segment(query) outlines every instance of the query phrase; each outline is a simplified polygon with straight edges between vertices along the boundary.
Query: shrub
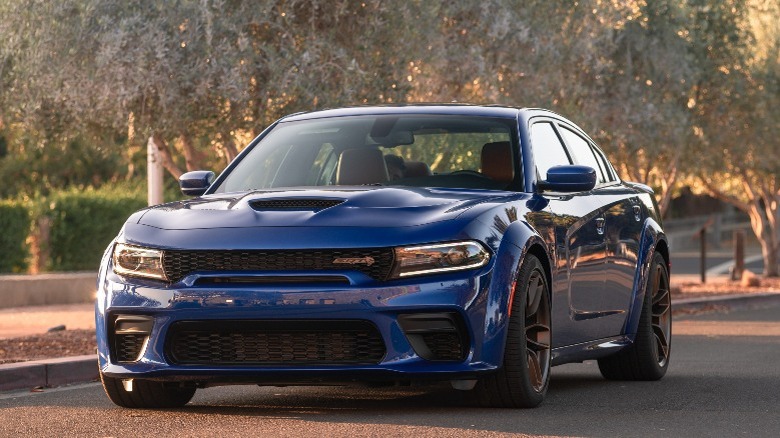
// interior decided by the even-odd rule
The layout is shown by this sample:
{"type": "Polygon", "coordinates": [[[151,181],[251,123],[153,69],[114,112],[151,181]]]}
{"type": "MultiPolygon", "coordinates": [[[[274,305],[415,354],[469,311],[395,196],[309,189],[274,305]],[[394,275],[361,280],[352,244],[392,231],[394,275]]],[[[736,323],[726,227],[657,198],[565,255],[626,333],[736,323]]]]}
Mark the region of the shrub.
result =
{"type": "Polygon", "coordinates": [[[0,273],[21,272],[26,268],[26,260],[28,256],[28,251],[25,243],[30,229],[31,220],[28,208],[21,203],[9,201],[0,201],[0,273]]]}
{"type": "Polygon", "coordinates": [[[51,229],[49,237],[49,270],[56,271],[96,270],[106,247],[117,234],[127,218],[133,212],[146,206],[146,195],[142,190],[123,187],[104,187],[100,189],[70,190],[52,194],[41,212],[51,219],[51,229]]]}

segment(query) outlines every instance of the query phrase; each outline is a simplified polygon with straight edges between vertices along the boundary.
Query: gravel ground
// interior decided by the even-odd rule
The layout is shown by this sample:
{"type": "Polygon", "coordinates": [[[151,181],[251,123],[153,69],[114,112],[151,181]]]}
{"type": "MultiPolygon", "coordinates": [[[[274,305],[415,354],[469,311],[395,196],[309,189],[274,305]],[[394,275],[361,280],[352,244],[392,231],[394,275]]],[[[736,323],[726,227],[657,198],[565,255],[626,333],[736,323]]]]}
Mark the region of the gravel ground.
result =
{"type": "MultiPolygon", "coordinates": [[[[32,336],[18,337],[7,339],[0,339],[0,364],[42,359],[94,354],[96,350],[96,343],[94,330],[77,329],[51,332],[32,336]]],[[[760,279],[760,285],[756,287],[743,287],[739,282],[723,281],[707,283],[703,285],[699,283],[683,283],[675,285],[672,289],[672,298],[690,298],[717,295],[764,292],[780,290],[780,279],[760,279]]],[[[722,309],[714,307],[706,310],[717,311],[722,309]]]]}
{"type": "Polygon", "coordinates": [[[0,364],[33,360],[64,357],[94,354],[96,350],[95,330],[64,330],[37,335],[8,339],[0,339],[0,364]]]}

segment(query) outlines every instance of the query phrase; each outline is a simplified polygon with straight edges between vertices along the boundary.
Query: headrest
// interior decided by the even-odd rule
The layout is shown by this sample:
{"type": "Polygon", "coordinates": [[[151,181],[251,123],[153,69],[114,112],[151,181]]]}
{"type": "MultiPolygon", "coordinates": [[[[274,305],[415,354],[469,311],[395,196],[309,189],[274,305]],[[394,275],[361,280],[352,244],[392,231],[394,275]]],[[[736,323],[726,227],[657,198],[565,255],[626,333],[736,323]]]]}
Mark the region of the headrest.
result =
{"type": "Polygon", "coordinates": [[[426,163],[419,161],[405,161],[405,177],[408,178],[423,177],[432,175],[430,168],[426,163]]]}
{"type": "Polygon", "coordinates": [[[494,142],[485,144],[482,149],[481,159],[482,167],[482,174],[496,181],[510,183],[514,177],[514,167],[512,157],[511,143],[508,141],[501,142],[494,142]]]}
{"type": "Polygon", "coordinates": [[[337,170],[336,185],[357,185],[366,184],[383,183],[388,181],[388,174],[383,154],[378,148],[373,148],[366,147],[345,150],[340,154],[337,170]]]}

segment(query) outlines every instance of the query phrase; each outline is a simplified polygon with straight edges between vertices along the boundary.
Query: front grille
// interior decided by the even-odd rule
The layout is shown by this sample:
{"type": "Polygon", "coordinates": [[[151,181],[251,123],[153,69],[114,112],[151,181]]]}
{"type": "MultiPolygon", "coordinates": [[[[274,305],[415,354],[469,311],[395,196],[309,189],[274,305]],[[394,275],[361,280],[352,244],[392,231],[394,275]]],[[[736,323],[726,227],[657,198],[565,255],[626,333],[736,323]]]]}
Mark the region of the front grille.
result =
{"type": "Polygon", "coordinates": [[[115,337],[115,345],[116,357],[118,362],[133,362],[137,361],[142,351],[145,340],[146,342],[147,334],[117,334],[115,337]]]}
{"type": "Polygon", "coordinates": [[[172,364],[221,366],[236,365],[284,366],[289,365],[341,365],[378,364],[387,352],[381,335],[371,322],[356,320],[335,321],[327,320],[308,320],[304,321],[282,320],[242,321],[185,321],[173,323],[166,339],[166,352],[172,364]]]}
{"type": "Polygon", "coordinates": [[[464,349],[462,344],[460,335],[456,332],[447,332],[445,333],[426,333],[421,335],[425,343],[432,353],[435,360],[448,361],[459,361],[464,359],[464,349]]]}
{"type": "Polygon", "coordinates": [[[383,281],[388,277],[392,268],[394,256],[392,248],[368,249],[251,250],[165,250],[163,257],[163,265],[167,278],[172,282],[177,282],[185,276],[198,271],[253,271],[257,272],[274,271],[317,271],[356,270],[362,272],[376,280],[383,281]]]}
{"type": "Polygon", "coordinates": [[[254,200],[249,202],[249,205],[256,210],[319,210],[335,206],[345,202],[341,199],[294,199],[276,199],[254,200]]]}

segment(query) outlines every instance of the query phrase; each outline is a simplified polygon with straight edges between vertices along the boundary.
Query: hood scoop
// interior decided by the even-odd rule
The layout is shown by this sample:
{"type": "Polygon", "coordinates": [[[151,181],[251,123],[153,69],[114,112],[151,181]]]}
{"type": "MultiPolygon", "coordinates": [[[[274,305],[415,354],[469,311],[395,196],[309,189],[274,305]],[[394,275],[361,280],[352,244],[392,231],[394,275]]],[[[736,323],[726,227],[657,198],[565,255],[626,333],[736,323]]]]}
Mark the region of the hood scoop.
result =
{"type": "Polygon", "coordinates": [[[325,198],[275,198],[273,199],[262,199],[249,201],[250,207],[258,211],[313,211],[329,208],[343,203],[345,200],[341,199],[325,198]]]}

